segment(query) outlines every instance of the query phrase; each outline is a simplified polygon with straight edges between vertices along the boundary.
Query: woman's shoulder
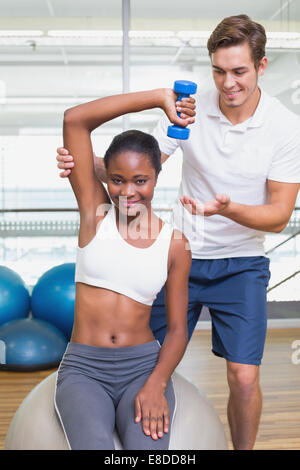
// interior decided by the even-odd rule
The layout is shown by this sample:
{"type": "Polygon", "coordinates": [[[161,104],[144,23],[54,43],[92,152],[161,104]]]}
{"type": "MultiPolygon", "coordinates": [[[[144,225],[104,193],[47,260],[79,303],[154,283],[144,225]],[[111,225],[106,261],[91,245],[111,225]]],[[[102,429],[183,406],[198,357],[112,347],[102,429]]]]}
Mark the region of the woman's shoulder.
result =
{"type": "Polygon", "coordinates": [[[184,234],[179,230],[172,227],[172,233],[170,245],[169,249],[168,266],[169,272],[171,272],[170,269],[177,273],[189,272],[191,265],[191,261],[192,261],[190,245],[188,240],[184,234]]]}
{"type": "Polygon", "coordinates": [[[156,215],[157,219],[159,228],[159,233],[160,233],[162,229],[163,229],[170,234],[170,236],[171,244],[178,247],[178,249],[185,247],[186,243],[189,247],[189,242],[185,235],[179,230],[174,227],[172,223],[164,220],[157,216],[156,215]]]}
{"type": "Polygon", "coordinates": [[[173,227],[172,226],[173,231],[172,236],[172,243],[176,244],[179,248],[186,248],[190,249],[189,246],[189,242],[186,236],[179,230],[173,227]]]}

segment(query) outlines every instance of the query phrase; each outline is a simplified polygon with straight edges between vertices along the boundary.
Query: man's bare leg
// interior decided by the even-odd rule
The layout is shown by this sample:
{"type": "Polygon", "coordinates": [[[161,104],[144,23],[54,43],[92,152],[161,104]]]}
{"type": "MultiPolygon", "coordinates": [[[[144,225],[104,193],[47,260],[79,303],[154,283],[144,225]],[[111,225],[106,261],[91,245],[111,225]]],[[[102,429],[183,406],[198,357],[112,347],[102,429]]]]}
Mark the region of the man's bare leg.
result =
{"type": "Polygon", "coordinates": [[[248,450],[253,449],[259,425],[262,408],[262,395],[259,383],[259,366],[235,363],[227,361],[227,375],[230,392],[227,411],[233,446],[235,450],[248,450]]]}

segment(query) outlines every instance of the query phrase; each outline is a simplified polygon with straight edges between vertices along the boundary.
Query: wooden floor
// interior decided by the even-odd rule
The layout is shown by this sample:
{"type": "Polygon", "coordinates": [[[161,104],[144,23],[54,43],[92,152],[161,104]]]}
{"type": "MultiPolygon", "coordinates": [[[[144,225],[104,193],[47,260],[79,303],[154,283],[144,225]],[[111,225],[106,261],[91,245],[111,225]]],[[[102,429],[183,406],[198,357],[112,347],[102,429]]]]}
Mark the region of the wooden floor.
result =
{"type": "MultiPolygon", "coordinates": [[[[264,399],[263,410],[260,427],[256,442],[255,449],[300,449],[300,365],[292,364],[292,342],[300,339],[300,329],[286,329],[280,330],[274,329],[268,331],[263,363],[261,367],[261,385],[264,399]]],[[[232,448],[226,414],[228,391],[225,363],[223,359],[215,357],[211,352],[211,331],[195,331],[184,357],[177,371],[195,383],[206,395],[214,406],[224,426],[230,449],[232,448]]],[[[52,370],[45,371],[21,373],[0,371],[0,449],[3,449],[5,436],[10,422],[16,410],[22,401],[34,386],[54,371],[52,370]]]]}

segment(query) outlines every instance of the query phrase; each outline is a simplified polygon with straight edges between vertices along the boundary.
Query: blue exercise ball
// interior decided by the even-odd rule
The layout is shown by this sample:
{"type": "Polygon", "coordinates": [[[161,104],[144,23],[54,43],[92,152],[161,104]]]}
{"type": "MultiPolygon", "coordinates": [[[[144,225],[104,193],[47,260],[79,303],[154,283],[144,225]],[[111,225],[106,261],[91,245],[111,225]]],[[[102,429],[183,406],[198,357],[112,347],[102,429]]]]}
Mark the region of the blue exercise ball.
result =
{"type": "Polygon", "coordinates": [[[20,318],[24,318],[28,316],[30,308],[30,296],[25,284],[20,275],[8,267],[0,266],[0,325],[12,320],[20,318]]]}
{"type": "Polygon", "coordinates": [[[61,360],[67,345],[67,341],[62,332],[58,330],[55,326],[43,320],[31,318],[24,318],[10,321],[0,327],[0,369],[25,371],[46,369],[56,367],[61,360]]]}
{"type": "Polygon", "coordinates": [[[44,273],[38,280],[32,291],[31,302],[31,309],[33,317],[39,318],[48,321],[62,331],[68,340],[70,339],[74,320],[75,294],[75,263],[65,263],[54,267],[44,273]]]}

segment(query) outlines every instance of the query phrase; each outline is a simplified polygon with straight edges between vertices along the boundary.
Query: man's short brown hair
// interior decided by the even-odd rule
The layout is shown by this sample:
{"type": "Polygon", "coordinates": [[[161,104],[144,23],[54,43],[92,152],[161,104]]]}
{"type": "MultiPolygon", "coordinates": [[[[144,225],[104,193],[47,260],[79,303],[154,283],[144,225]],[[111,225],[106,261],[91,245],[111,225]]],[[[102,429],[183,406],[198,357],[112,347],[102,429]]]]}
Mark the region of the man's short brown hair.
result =
{"type": "Polygon", "coordinates": [[[263,26],[253,21],[245,14],[235,16],[227,17],[220,22],[212,33],[208,40],[207,45],[210,57],[219,47],[228,47],[245,43],[248,43],[250,48],[253,61],[256,69],[257,69],[261,60],[265,55],[266,34],[263,26]]]}

